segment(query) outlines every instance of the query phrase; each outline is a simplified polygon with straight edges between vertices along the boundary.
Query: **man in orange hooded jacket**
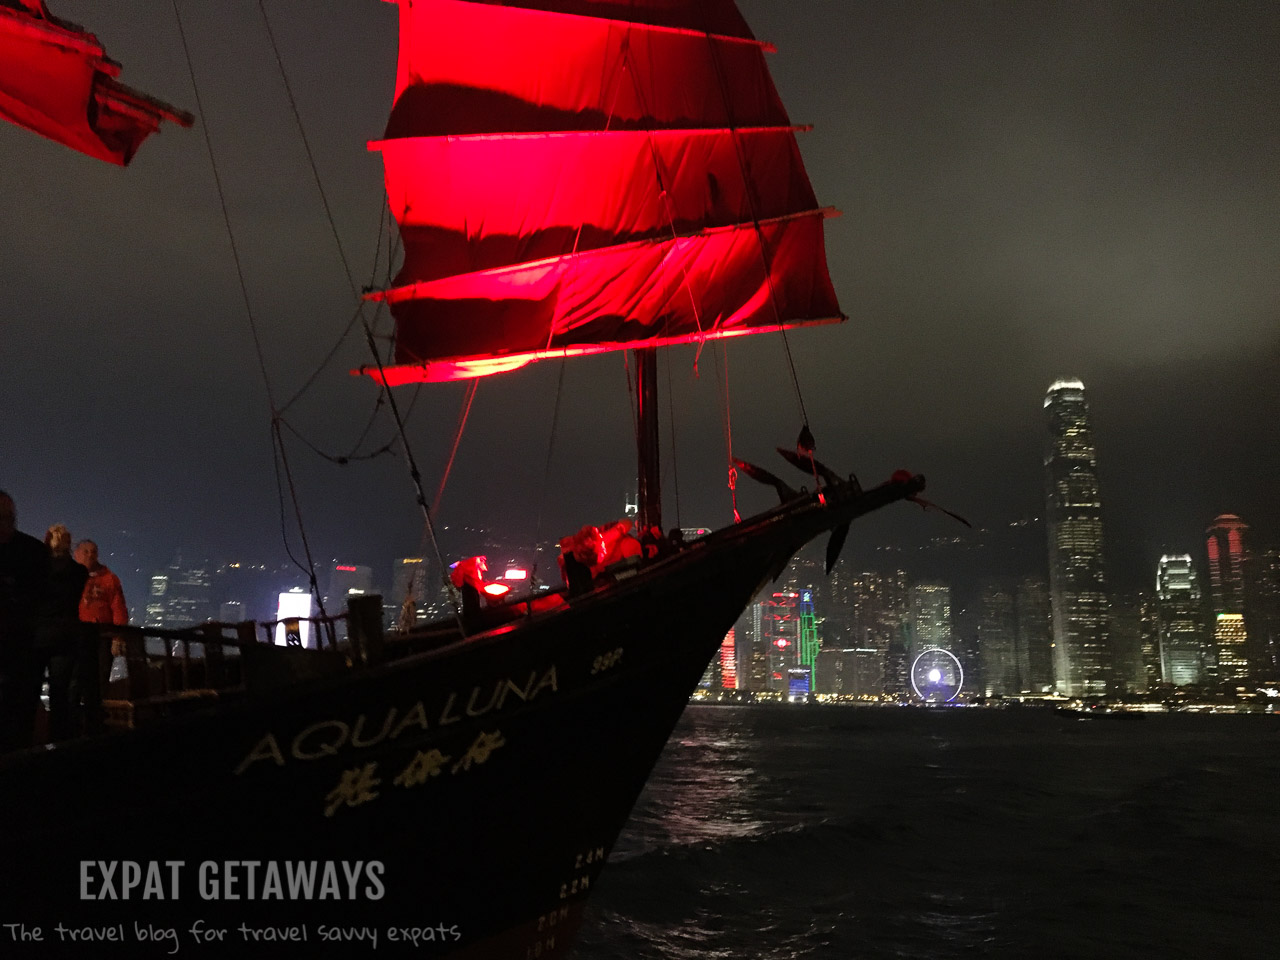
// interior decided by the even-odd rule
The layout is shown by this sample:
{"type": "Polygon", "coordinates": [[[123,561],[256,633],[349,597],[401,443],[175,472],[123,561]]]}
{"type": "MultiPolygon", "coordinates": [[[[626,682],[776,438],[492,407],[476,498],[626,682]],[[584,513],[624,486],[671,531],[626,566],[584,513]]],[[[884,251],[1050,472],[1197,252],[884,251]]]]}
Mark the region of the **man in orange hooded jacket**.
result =
{"type": "MultiPolygon", "coordinates": [[[[90,572],[79,605],[79,616],[82,623],[121,626],[128,624],[128,612],[119,578],[99,561],[97,543],[84,539],[76,545],[74,559],[90,572]]],[[[72,701],[83,703],[85,733],[96,732],[102,728],[102,693],[108,683],[113,656],[126,654],[124,640],[113,640],[110,656],[106,655],[97,629],[87,628],[73,679],[72,701]]]]}
{"type": "Polygon", "coordinates": [[[75,559],[88,570],[89,576],[80,603],[79,612],[81,622],[122,626],[128,624],[128,614],[120,579],[98,560],[98,547],[92,540],[83,540],[76,545],[75,559]]]}

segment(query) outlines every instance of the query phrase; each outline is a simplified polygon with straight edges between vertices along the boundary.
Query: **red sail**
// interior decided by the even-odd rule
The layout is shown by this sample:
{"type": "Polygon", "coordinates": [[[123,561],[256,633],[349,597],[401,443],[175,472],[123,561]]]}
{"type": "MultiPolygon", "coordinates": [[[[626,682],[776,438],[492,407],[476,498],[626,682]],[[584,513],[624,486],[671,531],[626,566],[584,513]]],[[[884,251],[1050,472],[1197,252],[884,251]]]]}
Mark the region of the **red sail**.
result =
{"type": "Polygon", "coordinates": [[[385,139],[371,145],[383,152],[389,201],[404,236],[405,261],[392,289],[375,295],[389,301],[396,320],[396,365],[385,370],[389,383],[448,380],[510,370],[541,358],[719,338],[842,319],[825,263],[822,217],[802,164],[793,127],[768,74],[764,45],[754,38],[731,0],[399,0],[401,26],[397,92],[385,139]]]}
{"type": "Polygon", "coordinates": [[[0,117],[91,156],[123,166],[128,163],[143,140],[165,120],[191,126],[191,116],[116,82],[121,66],[107,58],[96,37],[71,24],[50,15],[41,0],[0,0],[0,117]]]}

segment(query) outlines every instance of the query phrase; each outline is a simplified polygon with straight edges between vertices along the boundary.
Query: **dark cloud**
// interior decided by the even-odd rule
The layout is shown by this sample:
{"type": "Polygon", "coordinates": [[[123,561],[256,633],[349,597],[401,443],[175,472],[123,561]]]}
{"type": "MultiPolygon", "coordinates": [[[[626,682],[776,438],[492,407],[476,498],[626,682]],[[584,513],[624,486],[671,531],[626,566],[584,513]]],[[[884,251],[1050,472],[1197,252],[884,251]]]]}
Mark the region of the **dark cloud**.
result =
{"type": "MultiPolygon", "coordinates": [[[[846,212],[828,225],[830,264],[850,323],[790,337],[821,454],[872,481],[904,466],[929,474],[935,498],[990,525],[1039,511],[1042,396],[1052,379],[1079,375],[1089,387],[1115,561],[1140,571],[1162,547],[1195,550],[1204,524],[1218,511],[1240,512],[1267,538],[1280,538],[1275,492],[1280,244],[1280,91],[1273,59],[1280,46],[1280,12],[1268,3],[807,3],[802,6],[747,0],[740,5],[759,35],[779,45],[771,64],[794,119],[817,125],[801,142],[819,197],[846,212]]],[[[281,555],[266,398],[200,131],[167,130],[121,172],[8,127],[0,129],[0,230],[6,459],[0,483],[15,492],[27,528],[65,519],[77,534],[122,531],[156,557],[182,544],[216,554],[281,555]]],[[[182,6],[273,391],[279,403],[299,389],[348,324],[354,303],[253,1],[182,6]]],[[[530,542],[618,512],[632,461],[625,366],[619,355],[569,364],[550,466],[546,463],[560,370],[556,363],[481,384],[444,502],[441,522],[505,525],[530,542]]],[[[394,76],[395,8],[361,0],[317,4],[280,0],[267,5],[357,286],[370,282],[382,210],[380,161],[364,148],[385,123],[394,76]]],[[[421,531],[403,463],[397,456],[339,468],[293,444],[296,478],[320,552],[380,565],[418,546],[421,531]]],[[[728,520],[720,351],[671,351],[671,382],[681,408],[667,510],[687,524],[728,520]]],[[[54,12],[90,26],[125,66],[124,81],[192,109],[196,108],[169,5],[59,0],[54,12]]],[[[801,417],[779,338],[765,337],[730,348],[731,424],[737,453],[762,460],[795,437],[801,417]]],[[[345,374],[364,359],[363,344],[351,337],[289,418],[329,453],[350,453],[376,401],[370,383],[345,374]]],[[[435,495],[464,388],[425,388],[410,416],[431,496],[435,495]]],[[[863,529],[867,539],[932,536],[937,522],[904,509],[863,529]]],[[[391,435],[383,416],[363,447],[376,448],[391,435]]],[[[768,491],[742,489],[743,506],[767,506],[768,491]]]]}

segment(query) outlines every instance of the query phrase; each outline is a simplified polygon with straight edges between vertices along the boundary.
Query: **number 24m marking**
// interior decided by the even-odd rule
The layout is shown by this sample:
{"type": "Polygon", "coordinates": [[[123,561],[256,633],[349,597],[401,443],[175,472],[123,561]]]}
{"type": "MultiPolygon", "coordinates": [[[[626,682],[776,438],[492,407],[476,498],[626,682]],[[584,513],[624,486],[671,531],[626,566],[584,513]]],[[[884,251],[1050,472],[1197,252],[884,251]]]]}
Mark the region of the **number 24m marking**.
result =
{"type": "Polygon", "coordinates": [[[591,670],[591,674],[596,674],[609,669],[617,665],[621,660],[623,653],[623,648],[619,647],[612,651],[595,657],[591,670]]]}

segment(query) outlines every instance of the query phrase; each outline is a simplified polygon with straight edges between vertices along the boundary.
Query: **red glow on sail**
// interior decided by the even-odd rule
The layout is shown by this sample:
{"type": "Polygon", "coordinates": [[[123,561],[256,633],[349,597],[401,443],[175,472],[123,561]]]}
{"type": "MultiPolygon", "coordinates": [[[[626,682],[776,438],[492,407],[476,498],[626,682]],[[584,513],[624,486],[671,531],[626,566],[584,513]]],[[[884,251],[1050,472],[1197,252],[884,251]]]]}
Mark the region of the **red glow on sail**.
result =
{"type": "Polygon", "coordinates": [[[192,116],[116,82],[121,66],[108,58],[95,36],[50,14],[41,0],[19,0],[16,8],[10,3],[0,7],[0,117],[93,157],[126,166],[144,139],[166,120],[190,127],[192,116]]]}
{"type": "MultiPolygon", "coordinates": [[[[674,346],[712,340],[719,340],[757,333],[777,332],[801,325],[796,324],[714,331],[705,335],[694,334],[671,338],[641,339],[630,342],[597,344],[538,351],[491,358],[442,360],[418,364],[400,364],[384,367],[385,381],[390,387],[423,382],[446,382],[477,378],[514,371],[539,360],[588,356],[625,349],[674,346]]],[[[358,370],[381,383],[384,379],[375,367],[367,366],[358,370]]],[[[844,318],[834,317],[821,321],[807,321],[805,325],[838,323],[844,318]]]]}
{"type": "Polygon", "coordinates": [[[383,153],[389,201],[404,238],[404,263],[392,288],[374,296],[388,300],[397,323],[395,364],[384,375],[388,383],[448,380],[505,372],[545,357],[583,355],[632,347],[695,342],[842,319],[826,268],[822,220],[831,212],[819,208],[800,158],[793,127],[764,64],[766,46],[755,40],[731,0],[400,0],[401,43],[396,96],[385,139],[370,145],[383,153]]]}

